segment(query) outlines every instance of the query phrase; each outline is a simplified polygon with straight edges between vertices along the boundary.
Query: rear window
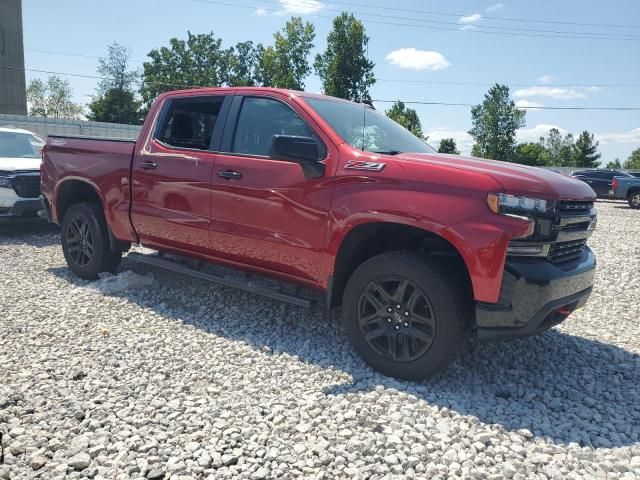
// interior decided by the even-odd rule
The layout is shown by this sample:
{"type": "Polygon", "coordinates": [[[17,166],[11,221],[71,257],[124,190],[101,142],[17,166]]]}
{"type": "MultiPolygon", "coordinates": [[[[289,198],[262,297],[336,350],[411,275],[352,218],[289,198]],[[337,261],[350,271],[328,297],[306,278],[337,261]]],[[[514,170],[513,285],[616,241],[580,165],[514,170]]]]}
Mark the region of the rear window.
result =
{"type": "Polygon", "coordinates": [[[211,97],[186,98],[171,100],[157,132],[156,138],[165,144],[172,147],[205,150],[209,149],[214,128],[224,100],[224,96],[211,97]]]}
{"type": "Polygon", "coordinates": [[[8,132],[0,131],[0,157],[11,158],[40,158],[40,149],[43,145],[43,141],[37,136],[31,134],[18,132],[8,132]]]}

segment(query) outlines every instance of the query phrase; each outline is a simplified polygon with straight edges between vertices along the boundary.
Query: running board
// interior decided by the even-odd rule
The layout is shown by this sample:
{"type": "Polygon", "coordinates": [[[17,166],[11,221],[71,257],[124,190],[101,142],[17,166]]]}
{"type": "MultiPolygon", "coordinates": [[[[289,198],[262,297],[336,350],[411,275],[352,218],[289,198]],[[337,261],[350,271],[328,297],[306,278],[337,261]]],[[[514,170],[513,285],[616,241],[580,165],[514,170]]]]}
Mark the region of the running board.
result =
{"type": "Polygon", "coordinates": [[[245,291],[291,304],[309,309],[312,306],[313,300],[309,298],[295,295],[241,281],[237,279],[209,273],[205,273],[181,264],[177,262],[165,259],[155,255],[142,254],[134,252],[127,253],[126,258],[131,260],[200,279],[245,291]]]}

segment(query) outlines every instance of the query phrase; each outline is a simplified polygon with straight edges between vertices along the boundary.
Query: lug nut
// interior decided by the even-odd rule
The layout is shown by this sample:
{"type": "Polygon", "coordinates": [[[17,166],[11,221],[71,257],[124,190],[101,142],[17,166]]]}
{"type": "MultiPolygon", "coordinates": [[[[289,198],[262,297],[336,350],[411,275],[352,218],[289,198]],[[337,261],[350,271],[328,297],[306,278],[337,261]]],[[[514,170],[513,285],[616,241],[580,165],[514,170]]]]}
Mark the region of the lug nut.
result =
{"type": "Polygon", "coordinates": [[[392,308],[390,307],[388,307],[387,310],[387,312],[391,313],[392,312],[392,308]]]}
{"type": "Polygon", "coordinates": [[[400,328],[399,324],[398,326],[397,324],[395,327],[396,330],[399,330],[400,328]]]}
{"type": "Polygon", "coordinates": [[[396,306],[397,309],[400,309],[401,307],[400,303],[399,305],[398,303],[396,306]]]}
{"type": "Polygon", "coordinates": [[[387,323],[391,323],[392,321],[393,320],[389,317],[385,320],[387,320],[387,323]]]}
{"type": "Polygon", "coordinates": [[[404,327],[408,327],[409,325],[409,323],[408,322],[404,322],[404,327]]]}
{"type": "Polygon", "coordinates": [[[409,312],[407,311],[405,311],[404,314],[405,316],[409,316],[409,312]]]}

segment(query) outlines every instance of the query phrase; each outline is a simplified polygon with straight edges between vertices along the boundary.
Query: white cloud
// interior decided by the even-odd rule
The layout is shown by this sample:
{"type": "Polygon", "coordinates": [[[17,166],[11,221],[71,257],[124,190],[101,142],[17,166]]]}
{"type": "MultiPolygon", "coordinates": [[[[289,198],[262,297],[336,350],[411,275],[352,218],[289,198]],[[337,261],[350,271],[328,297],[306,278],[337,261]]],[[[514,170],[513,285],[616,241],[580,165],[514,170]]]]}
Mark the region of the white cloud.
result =
{"type": "Polygon", "coordinates": [[[426,131],[425,134],[428,138],[428,143],[436,149],[443,138],[453,138],[455,141],[459,151],[461,151],[463,155],[468,155],[470,152],[474,142],[472,137],[465,131],[457,130],[444,127],[439,127],[434,129],[426,131]]]}
{"type": "Polygon", "coordinates": [[[464,25],[459,28],[459,29],[463,31],[474,30],[476,27],[473,25],[464,25]]]}
{"type": "Polygon", "coordinates": [[[323,3],[317,0],[280,0],[280,4],[283,10],[277,13],[284,14],[311,14],[316,13],[324,8],[326,6],[323,3]]]}
{"type": "Polygon", "coordinates": [[[629,143],[636,144],[640,143],[640,128],[636,128],[626,132],[614,132],[596,133],[595,136],[600,142],[601,144],[616,143],[629,143]]]}
{"type": "Polygon", "coordinates": [[[537,142],[541,136],[547,137],[550,129],[555,128],[559,130],[562,135],[566,135],[567,130],[560,127],[556,125],[550,124],[539,124],[532,128],[521,129],[517,131],[517,138],[519,142],[537,142]]]}
{"type": "Polygon", "coordinates": [[[520,108],[535,107],[543,107],[544,105],[538,102],[534,102],[526,100],[519,100],[516,102],[516,106],[520,108]]]}
{"type": "Polygon", "coordinates": [[[385,58],[388,62],[401,68],[417,70],[439,70],[447,68],[452,64],[439,52],[423,50],[418,50],[414,48],[404,48],[390,52],[385,58]]]}
{"type": "Polygon", "coordinates": [[[570,99],[585,98],[586,96],[584,92],[574,89],[568,88],[537,86],[527,88],[514,91],[514,97],[518,98],[531,97],[547,97],[564,100],[570,99]]]}
{"type": "Polygon", "coordinates": [[[254,15],[259,16],[264,16],[268,15],[268,11],[263,8],[258,8],[254,11],[254,15]]]}
{"type": "Polygon", "coordinates": [[[459,18],[459,23],[464,24],[471,24],[479,22],[482,18],[482,15],[479,13],[474,13],[474,14],[463,16],[459,18]]]}
{"type": "Polygon", "coordinates": [[[494,12],[499,10],[505,7],[505,4],[501,3],[496,3],[486,8],[486,11],[489,12],[494,12]]]}
{"type": "Polygon", "coordinates": [[[537,80],[542,83],[550,83],[556,79],[553,76],[549,75],[544,75],[540,77],[539,76],[537,80]]]}

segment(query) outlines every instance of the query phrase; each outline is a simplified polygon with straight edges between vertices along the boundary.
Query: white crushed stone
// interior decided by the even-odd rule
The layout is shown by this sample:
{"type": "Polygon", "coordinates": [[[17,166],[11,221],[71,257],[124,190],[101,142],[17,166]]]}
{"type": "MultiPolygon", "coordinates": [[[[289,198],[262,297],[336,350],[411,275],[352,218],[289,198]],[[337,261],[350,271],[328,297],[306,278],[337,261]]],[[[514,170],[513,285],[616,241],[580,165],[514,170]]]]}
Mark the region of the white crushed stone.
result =
{"type": "Polygon", "coordinates": [[[421,384],[393,380],[371,371],[354,355],[335,315],[329,315],[320,307],[309,311],[125,261],[119,275],[91,283],[73,277],[64,263],[57,233],[41,228],[0,230],[0,430],[5,433],[5,464],[0,466],[0,479],[126,479],[130,478],[355,479],[533,479],[640,479],[640,214],[619,202],[599,202],[600,222],[590,242],[599,259],[595,290],[588,304],[559,327],[539,337],[500,343],[479,344],[441,376],[421,384]]]}

